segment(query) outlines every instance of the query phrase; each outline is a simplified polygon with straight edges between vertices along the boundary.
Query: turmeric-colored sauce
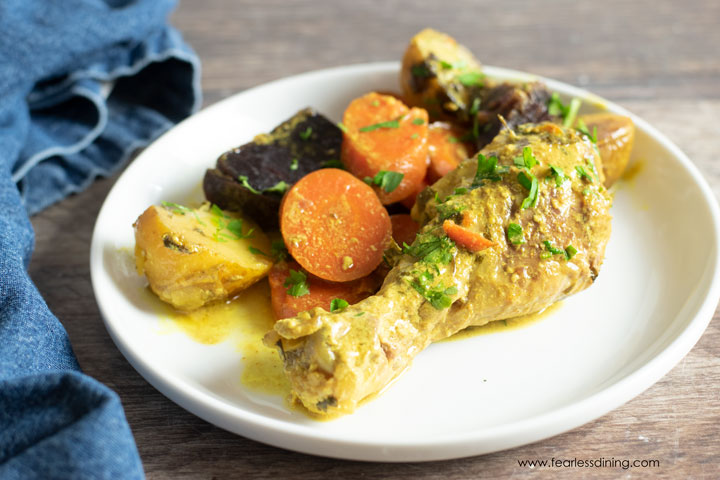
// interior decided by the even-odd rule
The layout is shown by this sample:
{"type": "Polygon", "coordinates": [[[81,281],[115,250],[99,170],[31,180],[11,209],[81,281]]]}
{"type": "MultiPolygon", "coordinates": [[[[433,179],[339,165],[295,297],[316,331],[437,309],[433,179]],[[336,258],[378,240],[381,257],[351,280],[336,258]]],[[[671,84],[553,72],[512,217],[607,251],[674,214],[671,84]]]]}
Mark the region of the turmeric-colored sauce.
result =
{"type": "MultiPolygon", "coordinates": [[[[333,418],[313,415],[301,405],[291,399],[289,383],[283,372],[282,360],[275,350],[262,344],[262,338],[272,327],[275,321],[271,306],[269,287],[264,279],[230,300],[209,305],[188,313],[178,311],[160,301],[150,291],[146,290],[148,296],[154,297],[151,302],[161,318],[160,333],[168,333],[181,331],[195,341],[209,346],[230,340],[237,348],[242,358],[244,367],[239,379],[242,384],[250,390],[265,394],[283,396],[288,402],[288,407],[318,420],[329,420],[333,418]]],[[[531,325],[559,309],[562,302],[558,302],[538,313],[505,320],[496,321],[480,327],[469,327],[442,341],[454,341],[476,336],[518,329],[531,325]]],[[[376,393],[369,398],[375,398],[381,394],[376,393]]]]}
{"type": "Polygon", "coordinates": [[[472,326],[462,330],[442,341],[455,341],[477,336],[514,330],[524,328],[537,322],[547,317],[561,308],[562,302],[556,302],[543,310],[532,314],[501,320],[491,322],[481,326],[472,326]]]}
{"type": "Polygon", "coordinates": [[[180,312],[158,301],[158,312],[163,320],[161,330],[167,332],[180,330],[197,342],[209,345],[230,341],[234,344],[240,353],[244,367],[240,377],[242,384],[252,390],[268,394],[287,396],[290,392],[289,384],[283,372],[283,365],[280,357],[274,348],[266,347],[262,342],[263,335],[272,329],[275,320],[271,309],[269,286],[264,279],[252,286],[231,300],[212,304],[187,313],[180,312]]]}

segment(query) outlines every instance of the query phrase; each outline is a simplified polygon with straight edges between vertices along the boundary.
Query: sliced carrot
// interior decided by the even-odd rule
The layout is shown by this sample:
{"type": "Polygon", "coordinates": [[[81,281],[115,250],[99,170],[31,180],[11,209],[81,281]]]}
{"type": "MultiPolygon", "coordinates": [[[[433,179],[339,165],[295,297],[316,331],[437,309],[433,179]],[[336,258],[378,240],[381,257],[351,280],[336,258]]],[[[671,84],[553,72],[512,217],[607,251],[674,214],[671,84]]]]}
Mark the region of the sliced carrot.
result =
{"type": "Polygon", "coordinates": [[[409,209],[413,209],[412,208],[416,202],[418,196],[429,184],[426,179],[423,179],[415,192],[406,198],[401,201],[400,203],[409,209]]]}
{"type": "Polygon", "coordinates": [[[392,229],[388,214],[372,188],[346,171],[338,169],[320,169],[307,175],[294,184],[284,197],[280,209],[280,227],[283,238],[291,255],[307,271],[325,280],[340,282],[355,280],[371,273],[382,260],[383,252],[390,242],[392,229]]]}
{"type": "Polygon", "coordinates": [[[464,160],[468,158],[469,152],[465,145],[459,140],[463,137],[463,132],[448,123],[442,122],[435,122],[429,125],[428,136],[428,148],[430,163],[427,174],[429,184],[433,183],[454,169],[464,160]]]}
{"type": "Polygon", "coordinates": [[[414,241],[419,229],[418,223],[414,221],[409,214],[396,214],[390,216],[392,227],[392,235],[395,241],[401,246],[405,243],[410,244],[414,241]]]}
{"type": "Polygon", "coordinates": [[[343,115],[344,135],[341,154],[341,160],[348,170],[362,180],[367,177],[374,178],[380,171],[389,171],[403,174],[402,180],[398,186],[390,191],[379,187],[375,189],[383,204],[390,204],[405,199],[416,192],[427,171],[427,158],[428,114],[424,109],[416,108],[411,109],[395,97],[373,92],[352,101],[343,115]]]}
{"type": "Polygon", "coordinates": [[[472,231],[462,226],[456,224],[450,220],[445,220],[443,223],[443,229],[450,239],[454,241],[458,245],[463,247],[473,252],[477,252],[493,246],[495,245],[495,243],[487,239],[480,234],[472,231]]]}
{"type": "Polygon", "coordinates": [[[349,282],[341,283],[329,282],[307,273],[295,262],[281,262],[274,265],[269,274],[269,282],[271,289],[271,301],[274,313],[277,319],[292,317],[301,312],[310,310],[316,307],[320,307],[330,311],[332,299],[344,299],[350,305],[354,304],[376,292],[382,280],[379,276],[372,275],[349,282]],[[285,284],[290,276],[290,270],[303,273],[306,279],[307,293],[299,296],[294,296],[287,292],[291,288],[285,284]]]}

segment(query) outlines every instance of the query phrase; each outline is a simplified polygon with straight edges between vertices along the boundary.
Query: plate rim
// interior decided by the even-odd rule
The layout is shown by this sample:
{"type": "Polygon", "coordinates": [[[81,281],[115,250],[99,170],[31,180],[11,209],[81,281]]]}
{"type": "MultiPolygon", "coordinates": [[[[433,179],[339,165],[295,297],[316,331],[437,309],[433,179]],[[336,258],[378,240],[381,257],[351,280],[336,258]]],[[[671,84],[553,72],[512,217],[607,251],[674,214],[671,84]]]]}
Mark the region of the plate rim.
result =
{"type": "MultiPolygon", "coordinates": [[[[634,398],[661,379],[690,351],[700,338],[711,320],[720,298],[720,259],[717,242],[720,237],[720,211],[717,200],[699,170],[677,146],[648,122],[618,105],[583,89],[549,78],[512,69],[484,65],[483,69],[490,77],[535,79],[544,82],[553,91],[601,104],[609,111],[628,116],[656,142],[666,149],[691,177],[709,210],[716,241],[712,261],[707,264],[711,276],[704,298],[696,309],[687,315],[692,318],[685,328],[662,350],[624,377],[577,401],[527,418],[475,431],[439,434],[432,439],[421,439],[375,442],[346,438],[328,437],[328,433],[301,425],[288,423],[240,408],[197,387],[171,372],[161,372],[142,358],[116,330],[108,315],[108,310],[98,293],[98,284],[103,266],[103,246],[99,240],[99,226],[111,197],[126,175],[130,177],[147,150],[138,155],[122,174],[108,193],[98,214],[93,232],[90,251],[90,269],[93,292],[106,329],[125,358],[142,377],[169,399],[195,415],[221,428],[260,442],[300,452],[342,459],[397,462],[443,460],[489,453],[531,443],[554,436],[593,421],[634,398]]],[[[399,71],[399,62],[374,62],[341,66],[311,71],[271,81],[234,94],[187,118],[160,136],[147,149],[173,131],[212,115],[215,110],[244,96],[252,96],[262,89],[277,88],[283,84],[318,77],[352,74],[386,74],[399,71]]]]}

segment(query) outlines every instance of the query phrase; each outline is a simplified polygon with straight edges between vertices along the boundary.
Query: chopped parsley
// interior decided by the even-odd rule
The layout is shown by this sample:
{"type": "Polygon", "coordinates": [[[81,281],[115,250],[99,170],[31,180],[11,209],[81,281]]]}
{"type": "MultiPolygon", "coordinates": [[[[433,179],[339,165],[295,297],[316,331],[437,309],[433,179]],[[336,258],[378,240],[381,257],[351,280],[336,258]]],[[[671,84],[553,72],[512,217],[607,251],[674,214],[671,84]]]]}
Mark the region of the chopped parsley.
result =
{"type": "Polygon", "coordinates": [[[312,127],[308,126],[304,131],[299,133],[300,138],[303,140],[308,140],[312,134],[312,127]]]}
{"type": "Polygon", "coordinates": [[[248,177],[244,175],[240,175],[239,174],[238,179],[242,186],[251,191],[252,193],[257,194],[261,194],[262,192],[256,189],[249,184],[248,177]]]}
{"type": "Polygon", "coordinates": [[[522,157],[518,156],[513,159],[514,164],[520,168],[525,168],[529,170],[539,163],[533,154],[531,147],[524,147],[522,157]]]}
{"type": "Polygon", "coordinates": [[[363,180],[369,185],[375,185],[380,187],[387,193],[394,191],[400,184],[404,176],[404,174],[397,172],[381,170],[376,174],[374,178],[367,177],[363,180]]]}
{"type": "Polygon", "coordinates": [[[337,125],[340,130],[345,133],[348,133],[348,129],[347,128],[342,122],[338,122],[337,125]]]}
{"type": "Polygon", "coordinates": [[[490,180],[496,182],[501,180],[500,174],[507,172],[507,167],[497,165],[498,160],[496,156],[486,157],[481,153],[479,153],[477,159],[478,164],[475,176],[471,186],[473,188],[477,188],[483,186],[485,180],[490,180]]]}
{"type": "Polygon", "coordinates": [[[453,286],[446,288],[442,284],[431,286],[434,276],[429,272],[424,272],[408,283],[435,308],[439,310],[445,309],[451,306],[453,301],[451,296],[458,293],[457,287],[453,286]]]}
{"type": "Polygon", "coordinates": [[[512,244],[517,245],[524,244],[525,242],[523,230],[520,224],[514,223],[510,223],[507,228],[507,235],[508,239],[512,244]]]}
{"type": "Polygon", "coordinates": [[[481,101],[479,97],[475,97],[471,105],[469,112],[471,115],[475,115],[478,113],[481,101]]]}
{"type": "Polygon", "coordinates": [[[364,315],[366,313],[363,311],[360,312],[355,315],[355,317],[359,317],[364,315]]]}
{"type": "Polygon", "coordinates": [[[578,98],[573,98],[568,106],[562,103],[557,92],[553,92],[547,104],[549,114],[555,116],[560,116],[563,120],[562,127],[570,127],[574,122],[582,102],[578,98]]]}
{"type": "Polygon", "coordinates": [[[338,298],[335,298],[331,301],[330,306],[330,312],[335,312],[344,309],[349,306],[349,304],[346,300],[338,298]]]}
{"type": "Polygon", "coordinates": [[[454,217],[462,212],[466,210],[467,206],[462,204],[454,203],[449,204],[445,203],[441,203],[436,206],[437,211],[440,215],[440,220],[445,220],[454,217]]]}
{"type": "Polygon", "coordinates": [[[297,170],[299,166],[299,162],[297,158],[293,158],[291,161],[291,163],[289,169],[293,171],[297,170]]]}
{"type": "Polygon", "coordinates": [[[294,297],[298,297],[310,294],[307,282],[307,275],[303,272],[290,269],[288,278],[284,282],[283,286],[288,288],[286,293],[294,297]]]}
{"type": "Polygon", "coordinates": [[[480,72],[471,72],[473,71],[463,73],[457,76],[457,80],[463,85],[469,87],[477,86],[482,88],[485,75],[480,72]]]}
{"type": "Polygon", "coordinates": [[[563,255],[566,261],[570,259],[577,253],[577,249],[571,245],[569,245],[564,249],[554,247],[550,241],[546,240],[542,242],[545,245],[546,251],[541,254],[541,258],[545,259],[555,255],[563,255]]]}
{"type": "Polygon", "coordinates": [[[555,179],[555,184],[559,187],[564,182],[569,179],[564,173],[562,169],[553,165],[549,165],[550,171],[550,176],[547,178],[554,177],[555,179]]]}
{"type": "Polygon", "coordinates": [[[290,185],[289,185],[284,181],[279,181],[273,186],[262,191],[265,193],[280,193],[280,194],[284,193],[289,189],[290,185]]]}
{"type": "Polygon", "coordinates": [[[277,262],[282,261],[286,259],[289,253],[283,241],[273,241],[271,244],[271,255],[277,262]]]}
{"type": "Polygon", "coordinates": [[[250,252],[256,255],[261,255],[270,258],[272,258],[271,255],[270,255],[255,247],[251,246],[248,247],[248,248],[250,252]]]}
{"type": "Polygon", "coordinates": [[[425,263],[432,264],[447,264],[451,262],[452,258],[452,251],[455,246],[454,242],[446,235],[439,237],[429,234],[424,234],[417,239],[412,246],[403,243],[403,253],[411,255],[419,259],[425,263]]]}
{"type": "Polygon", "coordinates": [[[252,228],[245,233],[242,232],[243,228],[243,223],[242,219],[233,219],[224,213],[217,205],[213,204],[211,208],[211,212],[213,215],[211,222],[215,225],[216,229],[213,235],[213,240],[223,243],[229,240],[238,240],[246,238],[251,238],[254,231],[252,228]]]}
{"type": "Polygon", "coordinates": [[[582,119],[578,119],[577,123],[576,130],[580,131],[583,135],[587,136],[593,144],[597,144],[597,126],[594,125],[592,135],[590,132],[586,124],[582,119]]]}
{"type": "Polygon", "coordinates": [[[359,128],[359,132],[368,132],[384,128],[399,128],[400,124],[398,119],[390,120],[389,121],[381,122],[363,127],[359,128]]]}
{"type": "Polygon", "coordinates": [[[424,119],[420,118],[417,118],[413,119],[412,123],[416,125],[422,125],[425,123],[424,119]]]}
{"type": "Polygon", "coordinates": [[[460,61],[452,63],[442,60],[439,61],[439,62],[442,68],[447,70],[454,69],[461,69],[465,67],[466,66],[466,62],[462,61],[460,61]]]}
{"type": "Polygon", "coordinates": [[[413,133],[415,134],[412,134],[410,138],[413,139],[415,139],[419,137],[418,133],[413,133]]]}
{"type": "Polygon", "coordinates": [[[529,191],[528,195],[523,201],[521,205],[521,209],[525,209],[537,206],[538,194],[538,180],[535,175],[526,171],[521,171],[517,178],[520,184],[529,191]]]}
{"type": "Polygon", "coordinates": [[[378,107],[380,104],[379,100],[376,99],[372,101],[371,104],[374,107],[378,107]]]}
{"type": "Polygon", "coordinates": [[[588,173],[584,166],[579,165],[575,167],[577,173],[578,173],[579,177],[587,180],[591,183],[593,183],[594,179],[590,173],[588,173]]]}
{"type": "Polygon", "coordinates": [[[451,143],[456,143],[461,142],[459,141],[461,140],[456,137],[449,137],[448,140],[451,143]]]}
{"type": "Polygon", "coordinates": [[[181,215],[186,215],[184,214],[188,213],[193,211],[189,208],[179,204],[170,202],[162,201],[161,204],[164,207],[170,210],[174,213],[181,215]]]}

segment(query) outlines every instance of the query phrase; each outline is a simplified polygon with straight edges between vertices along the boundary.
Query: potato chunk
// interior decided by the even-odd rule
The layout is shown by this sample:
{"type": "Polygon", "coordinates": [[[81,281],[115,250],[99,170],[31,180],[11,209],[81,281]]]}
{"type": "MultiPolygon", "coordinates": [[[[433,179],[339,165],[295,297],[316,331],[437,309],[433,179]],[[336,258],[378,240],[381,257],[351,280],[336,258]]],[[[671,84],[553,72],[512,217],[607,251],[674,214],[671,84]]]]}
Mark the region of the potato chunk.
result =
{"type": "Polygon", "coordinates": [[[446,34],[430,29],[425,29],[412,38],[403,58],[400,79],[404,97],[410,106],[418,106],[428,110],[432,119],[451,120],[467,123],[471,121],[471,106],[472,100],[484,83],[480,64],[468,49],[446,34]]]}
{"type": "Polygon", "coordinates": [[[605,179],[604,185],[609,188],[623,173],[630,159],[634,139],[635,127],[630,117],[604,112],[579,116],[591,133],[597,127],[597,144],[601,157],[605,179]]]}
{"type": "Polygon", "coordinates": [[[268,273],[273,263],[271,259],[259,252],[270,253],[270,242],[256,224],[234,213],[224,212],[215,206],[205,205],[197,209],[190,209],[179,205],[166,203],[161,206],[150,206],[134,223],[136,244],[135,249],[136,267],[140,275],[146,275],[152,290],[164,301],[181,310],[192,310],[211,302],[221,300],[232,296],[256,282],[268,273]]]}

